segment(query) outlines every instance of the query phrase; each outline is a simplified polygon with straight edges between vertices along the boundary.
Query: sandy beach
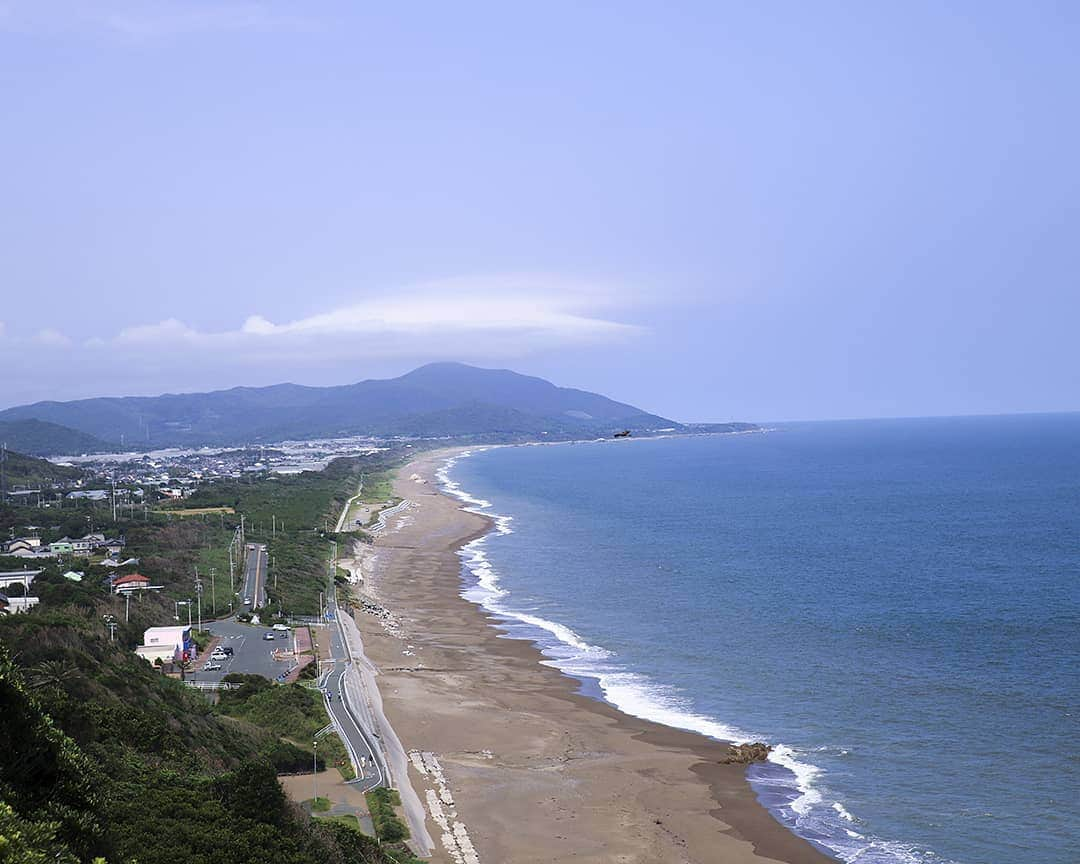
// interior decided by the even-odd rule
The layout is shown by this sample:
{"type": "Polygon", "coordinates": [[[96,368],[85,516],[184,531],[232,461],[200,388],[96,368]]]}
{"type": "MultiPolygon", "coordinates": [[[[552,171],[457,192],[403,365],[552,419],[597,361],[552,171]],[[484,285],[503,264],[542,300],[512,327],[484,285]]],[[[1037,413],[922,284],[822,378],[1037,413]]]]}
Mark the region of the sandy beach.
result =
{"type": "Polygon", "coordinates": [[[392,517],[365,561],[361,597],[381,608],[355,613],[368,656],[379,666],[379,687],[387,716],[411,757],[410,781],[429,811],[428,827],[437,847],[433,860],[493,864],[516,862],[750,862],[779,861],[791,864],[823,864],[832,860],[784,828],[755,800],[742,766],[718,764],[727,747],[706,738],[632,717],[577,693],[577,683],[540,662],[541,654],[528,642],[500,637],[499,623],[461,596],[459,547],[489,529],[489,520],[461,509],[460,502],[438,492],[434,474],[446,456],[432,453],[399,471],[394,492],[411,503],[392,517]]]}

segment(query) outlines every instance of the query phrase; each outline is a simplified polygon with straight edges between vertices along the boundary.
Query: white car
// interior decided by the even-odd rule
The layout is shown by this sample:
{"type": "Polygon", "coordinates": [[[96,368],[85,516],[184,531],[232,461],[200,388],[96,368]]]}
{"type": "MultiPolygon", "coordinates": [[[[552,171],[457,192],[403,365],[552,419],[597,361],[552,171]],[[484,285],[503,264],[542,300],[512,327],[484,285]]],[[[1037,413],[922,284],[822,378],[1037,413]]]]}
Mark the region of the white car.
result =
{"type": "Polygon", "coordinates": [[[215,651],[210,656],[210,661],[223,662],[229,659],[228,655],[223,652],[215,651]]]}
{"type": "Polygon", "coordinates": [[[203,670],[205,672],[209,672],[218,671],[222,669],[222,664],[214,662],[209,662],[204,665],[203,670]]]}
{"type": "Polygon", "coordinates": [[[272,630],[279,631],[288,632],[290,628],[286,624],[277,623],[272,626],[272,630]]]}

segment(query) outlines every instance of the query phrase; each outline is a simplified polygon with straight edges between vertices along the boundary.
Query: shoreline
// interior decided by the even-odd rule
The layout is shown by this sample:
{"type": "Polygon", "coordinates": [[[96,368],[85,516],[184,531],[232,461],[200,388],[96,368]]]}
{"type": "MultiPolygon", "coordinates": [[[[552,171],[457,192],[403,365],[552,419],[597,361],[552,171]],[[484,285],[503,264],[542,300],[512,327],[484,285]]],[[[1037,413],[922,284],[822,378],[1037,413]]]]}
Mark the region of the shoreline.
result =
{"type": "MultiPolygon", "coordinates": [[[[463,502],[441,490],[436,473],[460,449],[422,454],[396,473],[395,493],[411,502],[375,542],[376,563],[360,594],[388,613],[391,622],[357,612],[370,654],[380,668],[380,689],[388,716],[408,749],[435,756],[441,778],[437,789],[422,789],[420,798],[442,797],[454,815],[432,811],[432,834],[462,831],[482,861],[619,861],[750,862],[768,860],[800,864],[823,864],[835,861],[775,819],[750,788],[745,765],[722,764],[728,743],[637,717],[581,692],[581,681],[550,665],[534,642],[508,635],[507,623],[466,596],[461,549],[496,528],[493,518],[465,509],[463,502]]],[[[408,779],[419,787],[433,785],[419,758],[408,779]]],[[[465,861],[452,841],[433,860],[465,861]]]]}

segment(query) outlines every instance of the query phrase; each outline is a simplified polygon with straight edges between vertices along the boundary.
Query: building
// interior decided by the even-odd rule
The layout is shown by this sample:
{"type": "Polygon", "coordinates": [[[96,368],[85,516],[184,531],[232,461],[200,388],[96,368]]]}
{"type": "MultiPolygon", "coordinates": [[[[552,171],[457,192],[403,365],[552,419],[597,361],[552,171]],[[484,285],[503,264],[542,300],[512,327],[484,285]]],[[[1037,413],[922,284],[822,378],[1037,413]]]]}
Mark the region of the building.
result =
{"type": "Polygon", "coordinates": [[[0,572],[0,590],[6,589],[13,584],[20,584],[24,586],[25,593],[29,594],[29,588],[35,577],[41,574],[43,570],[25,570],[0,572]]]}
{"type": "Polygon", "coordinates": [[[77,582],[81,582],[85,576],[85,571],[74,571],[70,570],[63,574],[64,578],[70,581],[77,582]]]}
{"type": "Polygon", "coordinates": [[[195,643],[192,638],[191,627],[186,625],[147,628],[144,634],[144,644],[135,648],[135,653],[153,665],[159,660],[162,664],[183,662],[194,657],[196,653],[195,643]]]}
{"type": "Polygon", "coordinates": [[[70,538],[64,537],[58,543],[68,542],[71,546],[72,554],[79,555],[90,555],[94,548],[92,540],[87,537],[79,538],[70,538]]]}
{"type": "Polygon", "coordinates": [[[32,554],[38,551],[41,547],[41,542],[39,537],[23,537],[14,539],[7,543],[4,548],[5,554],[13,555],[25,552],[32,554]]]}
{"type": "Polygon", "coordinates": [[[122,538],[110,538],[108,539],[104,539],[100,546],[103,546],[106,552],[110,555],[119,555],[123,550],[126,544],[125,540],[122,538]]]}
{"type": "Polygon", "coordinates": [[[39,597],[8,597],[7,595],[0,593],[0,615],[24,613],[40,602],[39,597]]]}
{"type": "Polygon", "coordinates": [[[133,573],[115,578],[112,582],[112,589],[114,593],[120,594],[143,590],[149,590],[155,588],[159,588],[162,586],[152,586],[150,578],[142,574],[137,573],[133,573]]]}
{"type": "Polygon", "coordinates": [[[55,556],[60,555],[69,555],[74,553],[74,548],[69,538],[64,538],[49,544],[49,550],[51,554],[55,556]]]}
{"type": "Polygon", "coordinates": [[[101,501],[108,500],[109,495],[108,490],[101,489],[97,490],[81,490],[69,492],[66,497],[70,500],[78,500],[101,501]]]}

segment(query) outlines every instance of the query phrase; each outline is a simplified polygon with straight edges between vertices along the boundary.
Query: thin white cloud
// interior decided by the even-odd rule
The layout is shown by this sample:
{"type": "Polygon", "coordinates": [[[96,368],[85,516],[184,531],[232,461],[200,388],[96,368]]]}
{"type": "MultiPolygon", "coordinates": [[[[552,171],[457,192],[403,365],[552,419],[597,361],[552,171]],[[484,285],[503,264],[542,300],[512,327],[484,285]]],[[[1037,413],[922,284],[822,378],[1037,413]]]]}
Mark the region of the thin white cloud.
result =
{"type": "Polygon", "coordinates": [[[639,337],[646,329],[623,321],[612,311],[638,305],[643,298],[628,295],[627,289],[542,276],[511,276],[447,280],[382,292],[315,314],[274,320],[266,314],[253,314],[232,329],[199,328],[174,316],[155,323],[132,324],[113,334],[72,333],[77,342],[52,329],[0,339],[0,362],[17,362],[34,343],[65,350],[40,351],[29,373],[19,378],[20,390],[6,393],[7,401],[32,401],[44,393],[64,396],[192,391],[240,383],[265,384],[291,380],[318,382],[358,380],[374,370],[398,370],[434,360],[457,360],[482,365],[494,363],[513,365],[545,352],[602,346],[639,337]],[[74,368],[79,368],[79,384],[58,391],[58,383],[74,368]]]}
{"type": "Polygon", "coordinates": [[[239,329],[213,332],[199,331],[176,318],[125,328],[113,339],[116,345],[152,344],[171,345],[186,344],[239,349],[314,343],[317,350],[332,350],[324,340],[342,339],[358,353],[378,351],[387,339],[393,339],[396,354],[412,340],[474,338],[498,345],[508,338],[542,346],[571,341],[594,341],[633,335],[639,327],[600,316],[598,308],[611,303],[610,290],[541,277],[508,277],[446,280],[394,291],[319,314],[277,323],[258,313],[247,318],[239,329]]]}

